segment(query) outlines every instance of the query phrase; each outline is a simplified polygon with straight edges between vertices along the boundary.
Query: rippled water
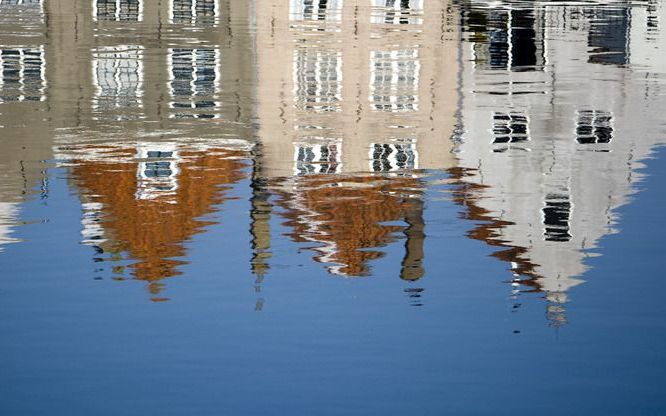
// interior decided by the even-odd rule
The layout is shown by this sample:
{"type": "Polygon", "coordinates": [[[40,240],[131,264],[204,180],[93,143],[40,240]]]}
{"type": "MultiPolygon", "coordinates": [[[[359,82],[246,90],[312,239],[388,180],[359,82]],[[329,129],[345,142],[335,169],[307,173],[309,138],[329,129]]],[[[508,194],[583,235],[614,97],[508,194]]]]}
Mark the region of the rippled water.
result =
{"type": "Polygon", "coordinates": [[[665,412],[666,283],[662,277],[666,158],[666,3],[659,1],[570,2],[409,0],[0,0],[0,415],[500,414],[660,414],[665,412]]]}

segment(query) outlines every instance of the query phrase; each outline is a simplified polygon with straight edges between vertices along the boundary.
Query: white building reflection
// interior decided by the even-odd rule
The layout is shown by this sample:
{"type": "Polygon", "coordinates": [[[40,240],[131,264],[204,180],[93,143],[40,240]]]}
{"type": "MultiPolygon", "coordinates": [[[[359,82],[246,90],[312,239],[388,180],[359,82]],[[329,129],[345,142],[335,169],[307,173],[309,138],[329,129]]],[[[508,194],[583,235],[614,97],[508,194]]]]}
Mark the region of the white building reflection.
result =
{"type": "Polygon", "coordinates": [[[625,35],[630,29],[627,6],[619,4],[604,8],[576,5],[549,5],[525,9],[505,4],[500,7],[470,9],[466,14],[469,31],[463,44],[462,97],[461,121],[464,128],[457,151],[461,166],[470,170],[463,180],[477,187],[474,203],[495,225],[471,234],[493,245],[506,247],[496,255],[508,261],[518,284],[544,292],[549,302],[548,317],[555,326],[566,322],[563,304],[568,301],[569,289],[581,283],[581,277],[587,269],[586,258],[593,255],[602,237],[616,232],[617,208],[628,202],[642,176],[636,171],[655,146],[666,141],[652,122],[656,109],[666,107],[666,99],[653,92],[662,88],[648,77],[635,76],[625,67],[631,60],[628,50],[645,48],[642,38],[636,37],[633,45],[625,35]],[[580,84],[581,74],[588,74],[584,87],[580,84]]]}

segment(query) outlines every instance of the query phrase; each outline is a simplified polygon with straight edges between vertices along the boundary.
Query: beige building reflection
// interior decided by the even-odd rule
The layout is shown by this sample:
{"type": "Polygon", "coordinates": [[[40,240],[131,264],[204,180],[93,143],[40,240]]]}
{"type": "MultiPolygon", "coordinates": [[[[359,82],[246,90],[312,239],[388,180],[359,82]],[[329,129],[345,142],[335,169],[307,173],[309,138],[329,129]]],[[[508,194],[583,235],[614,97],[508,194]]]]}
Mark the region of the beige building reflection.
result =
{"type": "Polygon", "coordinates": [[[53,12],[48,34],[54,39],[50,58],[56,62],[47,100],[61,105],[51,111],[57,124],[54,136],[55,159],[68,170],[70,183],[78,192],[82,203],[81,242],[95,249],[91,251],[100,274],[116,279],[135,278],[146,282],[153,301],[165,300],[164,279],[179,275],[184,264],[188,242],[213,222],[201,218],[217,211],[226,200],[225,190],[234,186],[247,175],[245,160],[252,145],[252,103],[251,38],[246,28],[232,27],[227,19],[249,23],[250,4],[227,0],[150,1],[146,0],[93,0],[63,4],[51,2],[46,7],[53,12]],[[72,26],[71,16],[78,16],[81,22],[72,26]]]}
{"type": "Polygon", "coordinates": [[[450,138],[455,122],[458,96],[456,90],[458,36],[455,25],[456,16],[447,2],[431,1],[292,0],[288,1],[258,0],[256,4],[257,40],[257,114],[261,147],[257,154],[255,176],[260,179],[254,190],[253,232],[255,249],[253,268],[259,275],[267,270],[271,237],[269,223],[272,210],[267,200],[273,196],[281,217],[285,219],[292,239],[312,247],[315,260],[324,264],[331,273],[347,276],[370,275],[370,261],[383,256],[382,247],[403,237],[406,241],[400,277],[414,281],[422,276],[424,233],[421,170],[447,168],[455,165],[450,138]]]}
{"type": "Polygon", "coordinates": [[[649,14],[664,16],[664,7],[654,2],[644,9],[620,4],[601,9],[592,5],[544,5],[534,8],[506,5],[486,8],[484,4],[473,2],[474,7],[466,10],[464,24],[469,32],[462,45],[462,97],[461,122],[464,130],[457,151],[461,167],[460,180],[468,185],[460,201],[467,205],[470,219],[489,221],[473,231],[470,236],[504,248],[496,255],[510,264],[514,277],[514,286],[525,285],[544,293],[549,302],[548,317],[555,326],[565,322],[564,309],[569,289],[581,283],[581,277],[587,269],[586,258],[594,255],[602,237],[616,232],[616,208],[628,202],[642,176],[637,171],[655,147],[664,141],[655,123],[656,111],[666,105],[658,75],[649,71],[666,67],[666,62],[641,62],[661,56],[655,48],[664,35],[651,31],[649,14]],[[584,87],[580,86],[581,74],[590,74],[584,87]],[[625,67],[633,64],[634,73],[625,67]]]}
{"type": "Polygon", "coordinates": [[[46,25],[42,1],[34,0],[2,0],[0,4],[0,252],[4,250],[3,245],[17,240],[11,235],[21,210],[21,203],[27,198],[48,198],[47,165],[41,161],[52,159],[52,155],[49,123],[47,113],[49,106],[47,102],[47,92],[46,25]],[[30,134],[25,134],[25,126],[30,126],[30,134]]]}

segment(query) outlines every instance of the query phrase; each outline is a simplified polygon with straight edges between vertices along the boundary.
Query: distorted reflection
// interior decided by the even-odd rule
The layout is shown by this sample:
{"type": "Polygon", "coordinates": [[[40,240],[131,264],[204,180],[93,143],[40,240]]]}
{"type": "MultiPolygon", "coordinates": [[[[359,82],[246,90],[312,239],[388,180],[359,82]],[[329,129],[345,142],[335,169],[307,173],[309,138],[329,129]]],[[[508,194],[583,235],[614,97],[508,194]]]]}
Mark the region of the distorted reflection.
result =
{"type": "Polygon", "coordinates": [[[136,143],[92,144],[64,144],[59,147],[58,159],[65,161],[71,172],[71,182],[79,192],[83,208],[81,242],[95,247],[95,262],[109,262],[109,266],[98,266],[97,272],[118,279],[129,277],[147,281],[153,300],[165,300],[160,294],[164,286],[162,279],[179,275],[178,267],[187,263],[185,246],[188,240],[214,222],[201,218],[215,211],[227,198],[223,192],[243,178],[247,149],[243,146],[230,147],[226,141],[200,143],[141,141],[136,143]]]}
{"type": "Polygon", "coordinates": [[[4,102],[13,101],[42,101],[46,99],[45,92],[46,87],[45,66],[44,49],[42,45],[39,47],[4,47],[0,48],[0,101],[4,102]]]}
{"type": "MultiPolygon", "coordinates": [[[[442,24],[441,15],[450,13],[445,5],[432,3],[431,16],[426,16],[423,1],[369,1],[371,15],[356,12],[359,4],[353,1],[291,1],[289,8],[289,21],[284,20],[286,6],[277,1],[263,0],[257,10],[259,24],[267,24],[267,30],[257,29],[258,110],[261,149],[255,161],[256,184],[253,195],[257,211],[253,215],[254,269],[266,274],[271,262],[269,220],[271,216],[282,216],[291,239],[313,254],[314,260],[323,264],[331,274],[343,276],[372,276],[372,262],[386,256],[383,247],[405,241],[398,276],[406,281],[415,281],[425,275],[424,259],[425,223],[423,217],[426,186],[421,169],[447,168],[456,164],[448,139],[455,125],[457,68],[455,38],[448,23],[442,24]],[[418,30],[390,30],[379,36],[383,27],[399,25],[424,25],[418,30]],[[288,51],[293,51],[292,73],[282,68],[288,51]],[[421,49],[428,47],[428,54],[422,57],[421,49]],[[433,98],[422,102],[423,95],[433,98]]],[[[406,294],[413,305],[419,305],[423,289],[411,286],[406,294]]]]}
{"type": "Polygon", "coordinates": [[[137,22],[143,20],[143,0],[93,0],[93,15],[95,20],[102,21],[116,21],[137,22]]]}
{"type": "MultiPolygon", "coordinates": [[[[155,300],[162,299],[162,279],[179,274],[186,262],[188,241],[212,223],[205,218],[229,197],[223,191],[249,179],[250,270],[256,276],[255,289],[260,292],[264,276],[275,271],[275,240],[285,238],[270,228],[281,222],[292,254],[301,249],[335,276],[372,276],[378,264],[400,264],[394,275],[407,281],[405,295],[413,305],[423,305],[426,291],[412,283],[426,275],[426,244],[439,245],[435,237],[426,239],[425,204],[439,204],[441,194],[430,185],[445,176],[453,187],[446,190],[473,229],[467,235],[499,250],[493,255],[507,264],[510,296],[516,302],[526,293],[541,293],[548,301],[546,314],[552,325],[564,325],[569,289],[579,284],[602,237],[617,232],[617,207],[628,202],[641,178],[641,163],[664,138],[659,110],[664,107],[665,32],[661,28],[666,6],[655,0],[629,4],[501,2],[406,0],[257,0],[251,3],[222,0],[95,0],[82,3],[27,0],[0,0],[0,126],[3,130],[0,155],[0,245],[13,241],[25,195],[49,196],[49,184],[43,160],[53,159],[54,148],[82,202],[81,243],[94,247],[94,259],[101,274],[146,280],[155,300]]],[[[263,308],[265,298],[258,296],[256,310],[263,308]]]]}
{"type": "MultiPolygon", "coordinates": [[[[96,92],[93,104],[95,110],[103,112],[118,109],[124,110],[141,108],[143,105],[142,101],[143,91],[143,49],[138,46],[121,45],[117,46],[100,47],[93,54],[93,82],[96,88],[96,92]]],[[[136,112],[132,116],[137,116],[136,112]]]]}
{"type": "Polygon", "coordinates": [[[371,18],[372,23],[383,24],[422,24],[423,0],[372,0],[372,4],[373,8],[371,18]]]}
{"type": "Polygon", "coordinates": [[[582,282],[581,277],[588,268],[585,260],[603,236],[617,231],[615,208],[627,202],[641,176],[636,171],[655,145],[663,140],[650,120],[654,116],[649,109],[663,107],[666,103],[654,91],[660,88],[659,82],[648,77],[631,77],[623,66],[632,62],[629,50],[636,51],[636,64],[642,66],[652,47],[644,42],[645,35],[630,40],[627,7],[618,5],[601,8],[594,5],[546,5],[528,10],[507,3],[500,8],[470,7],[466,14],[465,41],[472,45],[471,49],[463,48],[461,132],[457,152],[461,167],[469,168],[459,175],[464,191],[460,202],[466,205],[470,219],[487,221],[470,233],[471,237],[505,248],[495,255],[510,264],[513,288],[519,293],[537,290],[544,293],[549,303],[546,316],[555,327],[566,323],[565,308],[569,289],[582,282]],[[581,74],[593,74],[585,79],[585,88],[580,88],[581,74]]]}
{"type": "Polygon", "coordinates": [[[219,14],[219,9],[218,0],[170,0],[169,4],[170,16],[170,22],[177,24],[195,24],[205,26],[210,26],[215,24],[219,14]]]}
{"type": "Polygon", "coordinates": [[[173,100],[170,105],[175,111],[172,116],[176,118],[212,118],[216,117],[215,109],[220,105],[214,99],[218,91],[220,68],[219,51],[211,48],[202,48],[196,49],[186,48],[169,49],[168,60],[170,94],[173,100]]]}

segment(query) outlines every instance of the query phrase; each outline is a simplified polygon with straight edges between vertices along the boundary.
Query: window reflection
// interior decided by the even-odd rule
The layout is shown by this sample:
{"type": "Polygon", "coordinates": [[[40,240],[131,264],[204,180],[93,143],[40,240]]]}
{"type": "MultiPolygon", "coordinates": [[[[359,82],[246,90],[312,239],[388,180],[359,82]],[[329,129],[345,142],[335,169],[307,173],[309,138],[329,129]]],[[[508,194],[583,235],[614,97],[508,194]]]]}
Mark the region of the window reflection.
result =
{"type": "Polygon", "coordinates": [[[416,148],[416,143],[410,141],[403,143],[383,143],[385,144],[372,143],[370,147],[370,170],[374,172],[391,172],[409,170],[418,168],[418,152],[416,148]]]}
{"type": "Polygon", "coordinates": [[[142,108],[143,82],[143,49],[139,46],[132,46],[122,45],[103,47],[99,48],[93,55],[93,80],[96,90],[93,103],[95,109],[102,110],[133,108],[142,108]]]}
{"type": "Polygon", "coordinates": [[[576,129],[576,139],[579,144],[611,143],[613,130],[611,113],[606,111],[592,110],[584,110],[578,112],[578,117],[576,129]]]}
{"type": "Polygon", "coordinates": [[[170,14],[170,22],[178,24],[194,24],[194,23],[206,25],[215,23],[219,9],[217,0],[170,0],[169,6],[170,14]]]}
{"type": "Polygon", "coordinates": [[[373,11],[371,17],[371,22],[377,24],[422,24],[423,0],[372,0],[373,11]]]}
{"type": "Polygon", "coordinates": [[[407,49],[405,50],[379,51],[372,51],[370,57],[370,99],[371,106],[374,110],[391,112],[412,111],[418,110],[418,96],[420,63],[417,49],[407,49]]]}
{"type": "Polygon", "coordinates": [[[143,17],[143,5],[142,0],[93,0],[93,15],[96,20],[103,21],[117,21],[132,22],[141,21],[143,17]]]}
{"type": "Polygon", "coordinates": [[[299,143],[295,144],[295,158],[296,164],[294,173],[297,175],[321,173],[322,174],[339,173],[342,167],[341,158],[341,142],[338,141],[333,143],[314,144],[310,143],[299,143]]]}
{"type": "Polygon", "coordinates": [[[294,72],[293,70],[295,104],[298,109],[317,112],[340,111],[340,104],[342,100],[342,56],[341,51],[333,50],[322,50],[311,48],[299,48],[294,53],[294,72]]]}
{"type": "Polygon", "coordinates": [[[343,3],[343,0],[290,0],[289,6],[290,21],[340,21],[343,3]]]}
{"type": "Polygon", "coordinates": [[[169,84],[172,101],[170,104],[171,108],[178,110],[172,117],[179,118],[215,118],[218,104],[214,99],[218,91],[218,86],[220,75],[219,51],[212,48],[173,48],[168,51],[168,62],[170,79],[169,84]]]}
{"type": "Polygon", "coordinates": [[[46,84],[44,47],[26,47],[4,48],[0,48],[0,100],[4,102],[11,101],[42,101],[46,98],[45,94],[46,84]]]}

